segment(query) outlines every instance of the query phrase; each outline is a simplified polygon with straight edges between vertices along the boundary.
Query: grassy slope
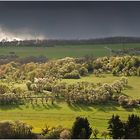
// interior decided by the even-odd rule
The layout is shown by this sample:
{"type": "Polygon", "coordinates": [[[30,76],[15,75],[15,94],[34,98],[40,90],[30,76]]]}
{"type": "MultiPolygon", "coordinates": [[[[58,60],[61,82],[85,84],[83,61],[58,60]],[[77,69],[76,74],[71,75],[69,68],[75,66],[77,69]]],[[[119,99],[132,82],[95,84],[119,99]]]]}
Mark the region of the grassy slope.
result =
{"type": "MultiPolygon", "coordinates": [[[[34,127],[34,132],[38,132],[44,127],[45,123],[51,126],[61,125],[67,127],[71,127],[72,124],[75,119],[76,116],[84,116],[88,117],[92,127],[96,126],[100,131],[105,130],[107,127],[107,122],[109,118],[110,118],[112,114],[118,114],[123,118],[121,119],[126,119],[128,114],[132,113],[138,113],[140,116],[140,109],[133,109],[126,110],[121,107],[113,105],[109,104],[111,105],[89,106],[80,105],[78,106],[69,106],[65,103],[56,103],[55,105],[51,105],[50,103],[43,105],[41,103],[37,105],[31,105],[31,104],[23,106],[12,106],[14,107],[6,106],[1,106],[0,109],[0,120],[22,120],[30,124],[34,127]]],[[[129,77],[129,88],[125,90],[124,89],[124,94],[126,94],[135,98],[136,98],[140,97],[139,87],[140,79],[137,77],[129,77]]],[[[91,76],[81,78],[80,81],[91,81],[95,83],[100,82],[105,82],[110,83],[117,79],[119,79],[119,77],[114,77],[111,75],[104,75],[104,77],[98,78],[93,75],[89,75],[91,76]]],[[[63,80],[70,83],[71,83],[79,81],[80,80],[63,80]]],[[[25,86],[24,84],[23,87],[25,86]]]]}
{"type": "Polygon", "coordinates": [[[140,44],[123,44],[125,45],[119,44],[107,44],[103,45],[68,45],[52,47],[47,47],[45,48],[41,47],[37,48],[33,47],[9,47],[1,48],[0,46],[0,55],[10,54],[8,53],[11,52],[15,52],[18,56],[22,57],[31,56],[29,55],[36,56],[41,56],[39,55],[47,56],[49,58],[56,58],[71,57],[78,57],[88,55],[93,55],[98,57],[101,56],[106,56],[110,55],[110,53],[107,49],[103,48],[106,46],[110,48],[116,49],[123,48],[140,47],[140,44]]]}
{"type": "Polygon", "coordinates": [[[108,120],[112,115],[113,114],[118,114],[120,115],[122,119],[126,119],[128,114],[135,113],[139,114],[140,116],[140,110],[136,109],[132,110],[126,110],[118,106],[109,105],[91,106],[84,106],[82,105],[78,106],[74,106],[70,107],[65,103],[60,103],[62,104],[51,105],[51,104],[43,106],[41,105],[37,105],[33,106],[31,105],[21,106],[19,107],[15,106],[15,108],[5,107],[1,107],[0,114],[0,120],[21,120],[30,124],[34,127],[34,131],[36,132],[40,132],[41,128],[43,128],[45,125],[46,124],[50,126],[56,126],[61,125],[67,127],[71,127],[76,116],[84,116],[88,117],[89,120],[92,127],[94,127],[96,126],[100,131],[105,130],[106,130],[107,126],[107,122],[108,120]]]}

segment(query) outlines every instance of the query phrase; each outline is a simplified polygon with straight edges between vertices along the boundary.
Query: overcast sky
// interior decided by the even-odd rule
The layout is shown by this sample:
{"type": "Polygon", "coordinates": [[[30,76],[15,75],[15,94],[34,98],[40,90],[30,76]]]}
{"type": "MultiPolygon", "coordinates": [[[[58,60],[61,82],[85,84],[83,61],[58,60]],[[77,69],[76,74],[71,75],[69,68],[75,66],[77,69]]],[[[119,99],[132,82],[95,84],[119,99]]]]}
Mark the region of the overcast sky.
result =
{"type": "Polygon", "coordinates": [[[12,35],[23,36],[29,37],[27,36],[33,35],[42,37],[53,38],[77,39],[84,38],[95,38],[113,36],[140,36],[140,2],[81,2],[72,2],[74,1],[68,2],[29,2],[0,2],[0,28],[1,36],[3,36],[2,32],[12,35]]]}

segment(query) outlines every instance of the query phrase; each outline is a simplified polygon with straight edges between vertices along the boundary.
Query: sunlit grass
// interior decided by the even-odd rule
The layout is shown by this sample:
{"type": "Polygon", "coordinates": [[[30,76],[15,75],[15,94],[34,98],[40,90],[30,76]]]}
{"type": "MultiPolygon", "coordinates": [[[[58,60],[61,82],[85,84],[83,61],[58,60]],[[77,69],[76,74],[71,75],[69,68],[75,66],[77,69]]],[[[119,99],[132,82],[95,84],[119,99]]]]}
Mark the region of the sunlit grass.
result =
{"type": "Polygon", "coordinates": [[[121,118],[125,120],[127,118],[128,114],[135,113],[139,114],[140,116],[140,110],[138,109],[134,109],[126,110],[121,107],[114,105],[110,104],[106,105],[97,105],[89,106],[81,105],[69,106],[68,104],[64,103],[61,103],[53,105],[49,104],[44,106],[42,105],[41,104],[32,106],[31,104],[28,106],[18,106],[20,107],[15,106],[15,108],[5,107],[0,107],[0,120],[21,120],[33,126],[34,128],[33,130],[36,132],[40,132],[41,130],[45,125],[46,124],[50,126],[50,127],[54,126],[63,125],[61,126],[70,128],[72,125],[76,117],[79,116],[87,117],[89,120],[92,127],[95,127],[102,131],[107,129],[107,124],[108,120],[112,115],[113,114],[118,114],[122,117],[121,118]]]}
{"type": "MultiPolygon", "coordinates": [[[[21,120],[33,126],[35,132],[40,132],[41,130],[45,125],[46,124],[50,126],[50,127],[55,126],[61,125],[65,127],[71,127],[77,115],[78,116],[84,116],[88,118],[92,127],[95,127],[102,131],[107,129],[107,125],[108,119],[113,115],[111,114],[116,114],[120,115],[122,119],[126,119],[128,115],[128,114],[135,113],[139,115],[140,115],[140,109],[127,109],[127,110],[117,105],[112,104],[108,104],[104,105],[103,104],[90,106],[82,105],[74,105],[70,106],[66,103],[62,102],[60,103],[56,103],[53,105],[50,103],[42,105],[42,103],[34,104],[29,104],[17,106],[0,106],[0,120],[21,120]]],[[[101,83],[111,83],[116,80],[120,79],[120,77],[116,77],[111,75],[112,74],[105,74],[101,77],[95,77],[95,75],[91,74],[91,75],[74,80],[72,79],[66,79],[62,81],[69,83],[72,83],[80,81],[87,81],[96,83],[100,82],[101,83]]],[[[134,98],[140,98],[140,88],[139,84],[140,82],[140,78],[138,77],[128,77],[128,87],[122,92],[134,98]]],[[[23,88],[27,87],[26,86],[24,82],[24,84],[17,84],[16,82],[15,86],[19,86],[23,88]]]]}

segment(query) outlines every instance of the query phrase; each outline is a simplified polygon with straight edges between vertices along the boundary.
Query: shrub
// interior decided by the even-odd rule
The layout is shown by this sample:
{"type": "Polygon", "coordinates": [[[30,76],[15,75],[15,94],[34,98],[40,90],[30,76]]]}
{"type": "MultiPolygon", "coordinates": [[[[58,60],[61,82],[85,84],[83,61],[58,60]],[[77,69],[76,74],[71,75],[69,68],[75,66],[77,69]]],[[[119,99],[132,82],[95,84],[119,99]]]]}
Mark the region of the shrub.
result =
{"type": "Polygon", "coordinates": [[[15,125],[14,132],[14,138],[18,138],[19,140],[19,138],[26,139],[24,138],[28,139],[27,138],[29,139],[33,137],[32,128],[32,126],[28,125],[27,124],[20,121],[15,121],[14,124],[15,122],[14,127],[15,125]]]}
{"type": "Polygon", "coordinates": [[[127,106],[130,107],[135,107],[140,103],[136,100],[132,99],[130,101],[129,99],[127,106]]]}
{"type": "Polygon", "coordinates": [[[60,133],[63,131],[63,127],[61,126],[57,126],[59,127],[55,127],[51,128],[51,129],[45,136],[46,139],[59,139],[60,137],[60,133]]]}
{"type": "Polygon", "coordinates": [[[18,121],[12,122],[14,121],[3,121],[1,122],[0,123],[0,138],[3,139],[9,139],[13,138],[12,139],[16,138],[20,138],[24,139],[27,138],[31,138],[33,137],[32,128],[32,127],[22,122],[18,121]]]}
{"type": "Polygon", "coordinates": [[[64,78],[69,79],[79,79],[80,77],[80,75],[78,71],[76,70],[75,70],[70,73],[66,73],[64,76],[64,78]]]}
{"type": "Polygon", "coordinates": [[[121,95],[118,99],[118,103],[124,107],[128,107],[128,103],[129,101],[127,97],[123,95],[121,95]]]}
{"type": "Polygon", "coordinates": [[[14,136],[14,123],[11,121],[1,121],[0,124],[0,139],[7,139],[15,137],[14,136]]]}
{"type": "Polygon", "coordinates": [[[47,134],[48,132],[49,134],[50,128],[49,130],[49,126],[45,125],[45,127],[43,128],[41,133],[43,136],[47,134]]]}
{"type": "Polygon", "coordinates": [[[0,94],[3,94],[9,91],[10,91],[9,87],[3,84],[0,84],[0,94]]]}
{"type": "Polygon", "coordinates": [[[60,139],[70,139],[71,137],[71,131],[67,129],[64,129],[60,134],[60,139]]]}
{"type": "Polygon", "coordinates": [[[31,86],[32,82],[31,81],[27,81],[26,85],[28,89],[28,90],[32,90],[31,86]]]}
{"type": "Polygon", "coordinates": [[[86,76],[88,74],[88,70],[84,67],[81,67],[79,70],[80,75],[82,76],[86,76]]]}

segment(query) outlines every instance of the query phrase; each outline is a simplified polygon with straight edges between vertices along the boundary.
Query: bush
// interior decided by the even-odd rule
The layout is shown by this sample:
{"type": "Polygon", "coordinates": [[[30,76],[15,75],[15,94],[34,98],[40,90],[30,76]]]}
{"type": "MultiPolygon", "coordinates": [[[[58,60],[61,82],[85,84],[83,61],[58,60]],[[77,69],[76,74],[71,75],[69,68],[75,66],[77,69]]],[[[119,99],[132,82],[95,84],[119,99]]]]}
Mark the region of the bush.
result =
{"type": "Polygon", "coordinates": [[[128,104],[129,100],[126,96],[122,95],[118,98],[118,103],[124,107],[128,107],[128,104]]]}
{"type": "Polygon", "coordinates": [[[48,139],[59,139],[60,138],[60,134],[63,130],[63,127],[61,126],[57,126],[59,127],[54,127],[52,128],[46,133],[45,138],[48,139]]]}
{"type": "Polygon", "coordinates": [[[15,122],[14,127],[15,125],[14,134],[15,132],[14,137],[15,138],[19,138],[17,139],[21,138],[20,139],[22,138],[23,139],[27,138],[26,139],[28,138],[29,139],[33,137],[32,128],[32,127],[24,123],[19,121],[15,121],[14,124],[15,122]]]}
{"type": "Polygon", "coordinates": [[[0,139],[7,139],[15,137],[14,136],[14,123],[11,121],[2,121],[4,122],[0,122],[0,139]]]}
{"type": "Polygon", "coordinates": [[[3,121],[1,122],[0,123],[0,138],[3,139],[9,139],[13,138],[11,139],[17,138],[21,138],[23,139],[28,138],[28,139],[33,137],[32,128],[32,127],[22,122],[18,121],[15,122],[11,121],[3,121]]]}
{"type": "Polygon", "coordinates": [[[28,90],[32,90],[31,87],[32,82],[31,81],[27,81],[26,85],[28,89],[28,90]]]}
{"type": "Polygon", "coordinates": [[[60,134],[60,139],[70,139],[71,137],[71,131],[67,129],[64,129],[60,134]]]}
{"type": "Polygon", "coordinates": [[[10,91],[9,87],[3,84],[0,84],[0,94],[3,94],[9,91],[10,91]]]}
{"type": "Polygon", "coordinates": [[[82,76],[86,76],[88,74],[88,70],[84,67],[81,67],[79,70],[80,75],[82,76]]]}
{"type": "Polygon", "coordinates": [[[132,99],[128,101],[128,105],[126,106],[130,107],[134,107],[138,106],[139,102],[136,100],[132,99]]]}
{"type": "Polygon", "coordinates": [[[66,73],[64,76],[65,79],[79,79],[80,77],[80,75],[78,71],[76,70],[75,70],[70,73],[66,73]]]}

